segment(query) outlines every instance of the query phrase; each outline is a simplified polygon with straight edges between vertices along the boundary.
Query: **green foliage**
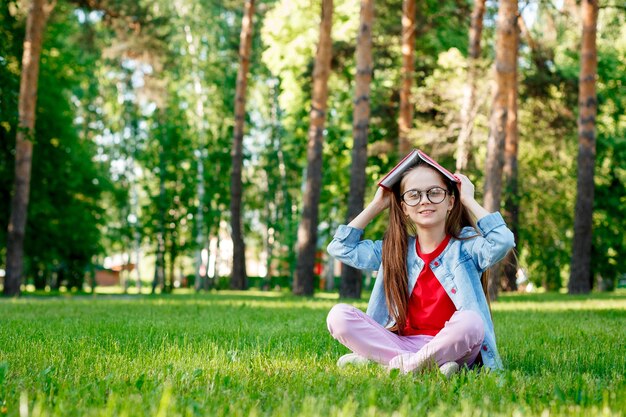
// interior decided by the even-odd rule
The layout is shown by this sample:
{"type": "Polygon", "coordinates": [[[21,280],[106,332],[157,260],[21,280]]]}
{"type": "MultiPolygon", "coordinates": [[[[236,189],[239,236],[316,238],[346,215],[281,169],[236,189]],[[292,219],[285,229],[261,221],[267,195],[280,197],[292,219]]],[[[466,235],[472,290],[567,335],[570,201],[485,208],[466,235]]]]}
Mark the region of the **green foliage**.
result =
{"type": "MultiPolygon", "coordinates": [[[[86,58],[78,59],[80,54],[72,44],[73,37],[78,31],[77,22],[53,15],[48,25],[42,51],[39,84],[44,87],[39,89],[36,119],[37,123],[34,143],[27,231],[25,246],[27,273],[33,283],[39,287],[67,280],[66,284],[71,287],[82,286],[84,272],[92,257],[101,250],[99,227],[103,219],[103,211],[100,200],[101,194],[108,184],[106,173],[101,166],[93,162],[96,151],[95,144],[80,137],[79,131],[74,124],[75,109],[72,103],[72,93],[87,76],[87,69],[78,63],[86,64],[86,58]],[[57,277],[53,281],[51,273],[56,273],[57,277]]],[[[2,101],[12,108],[2,112],[2,134],[7,139],[2,141],[7,151],[0,164],[3,173],[2,194],[8,196],[13,185],[13,149],[15,143],[17,96],[18,75],[5,71],[0,71],[8,80],[2,86],[13,86],[14,90],[2,93],[2,101]]],[[[9,36],[9,40],[15,42],[13,49],[8,48],[1,54],[8,70],[19,61],[21,56],[21,37],[9,36]]],[[[0,241],[6,241],[9,198],[2,200],[2,213],[0,225],[0,241]]],[[[60,3],[57,10],[61,15],[70,11],[65,3],[60,3]]],[[[23,32],[24,28],[15,20],[15,33],[23,32]]],[[[11,18],[8,14],[3,16],[9,22],[11,18]]]]}
{"type": "MultiPolygon", "coordinates": [[[[19,92],[19,68],[20,64],[19,55],[21,49],[18,42],[15,38],[17,33],[23,32],[24,28],[9,12],[9,2],[3,2],[0,6],[0,36],[4,41],[0,43],[0,188],[2,195],[7,197],[0,200],[0,241],[6,242],[6,227],[10,214],[10,201],[9,194],[13,184],[14,170],[14,160],[15,134],[18,116],[17,107],[19,92]]],[[[1,259],[6,259],[6,252],[5,245],[1,245],[0,254],[1,259]]]]}
{"type": "Polygon", "coordinates": [[[573,297],[556,294],[526,296],[504,295],[493,306],[499,346],[506,368],[502,373],[464,371],[446,380],[434,370],[418,375],[401,376],[376,365],[338,369],[334,361],[347,350],[329,336],[324,320],[335,300],[327,298],[297,299],[277,293],[223,293],[198,296],[50,299],[27,298],[0,304],[0,315],[6,318],[0,330],[0,401],[7,416],[20,416],[20,403],[34,415],[117,415],[314,416],[398,415],[471,416],[589,416],[620,415],[626,408],[626,344],[620,334],[626,323],[626,299],[624,295],[573,297]]]}
{"type": "Polygon", "coordinates": [[[600,29],[603,35],[599,42],[598,83],[597,150],[596,177],[596,192],[594,206],[594,237],[592,255],[594,273],[598,275],[608,289],[613,288],[616,279],[626,271],[622,264],[623,256],[626,252],[626,239],[620,231],[626,226],[626,172],[624,163],[626,156],[626,100],[622,87],[626,84],[626,28],[626,18],[623,13],[613,10],[603,10],[600,29]]]}

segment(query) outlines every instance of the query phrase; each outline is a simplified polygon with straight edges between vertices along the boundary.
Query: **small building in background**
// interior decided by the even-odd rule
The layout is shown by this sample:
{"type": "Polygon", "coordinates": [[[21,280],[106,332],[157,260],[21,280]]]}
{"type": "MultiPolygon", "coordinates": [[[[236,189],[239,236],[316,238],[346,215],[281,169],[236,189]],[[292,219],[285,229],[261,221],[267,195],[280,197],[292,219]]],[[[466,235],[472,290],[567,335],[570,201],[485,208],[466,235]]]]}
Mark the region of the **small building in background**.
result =
{"type": "Polygon", "coordinates": [[[96,286],[114,286],[121,285],[121,278],[120,276],[123,271],[128,271],[129,275],[135,268],[135,264],[128,261],[128,254],[117,254],[105,258],[104,265],[96,269],[95,276],[96,286]]]}

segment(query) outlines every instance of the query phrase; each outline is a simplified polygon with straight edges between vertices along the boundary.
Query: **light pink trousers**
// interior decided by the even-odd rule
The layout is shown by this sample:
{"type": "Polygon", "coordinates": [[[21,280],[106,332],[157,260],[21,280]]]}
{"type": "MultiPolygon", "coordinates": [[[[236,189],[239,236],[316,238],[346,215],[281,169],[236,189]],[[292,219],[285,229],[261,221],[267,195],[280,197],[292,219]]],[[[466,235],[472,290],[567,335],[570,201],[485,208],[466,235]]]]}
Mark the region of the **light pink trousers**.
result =
{"type": "Polygon", "coordinates": [[[481,317],[473,311],[456,311],[440,332],[435,336],[422,335],[412,336],[399,336],[380,325],[360,310],[347,304],[337,304],[330,311],[327,318],[328,328],[332,336],[354,353],[391,368],[397,368],[404,372],[414,371],[454,361],[461,365],[471,365],[476,359],[480,351],[484,336],[484,326],[481,317]]]}

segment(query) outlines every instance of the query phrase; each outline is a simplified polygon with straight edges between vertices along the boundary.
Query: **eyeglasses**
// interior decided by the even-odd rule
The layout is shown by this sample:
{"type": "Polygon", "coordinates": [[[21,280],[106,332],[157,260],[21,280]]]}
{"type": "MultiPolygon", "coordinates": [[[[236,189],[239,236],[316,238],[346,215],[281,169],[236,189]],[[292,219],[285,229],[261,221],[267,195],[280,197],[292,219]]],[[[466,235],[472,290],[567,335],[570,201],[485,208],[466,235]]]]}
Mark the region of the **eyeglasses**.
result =
{"type": "Polygon", "coordinates": [[[407,205],[411,206],[415,206],[421,202],[422,198],[422,194],[425,193],[427,198],[431,203],[436,204],[443,202],[449,192],[440,187],[433,187],[427,190],[423,191],[414,189],[408,190],[402,194],[402,199],[407,205]]]}

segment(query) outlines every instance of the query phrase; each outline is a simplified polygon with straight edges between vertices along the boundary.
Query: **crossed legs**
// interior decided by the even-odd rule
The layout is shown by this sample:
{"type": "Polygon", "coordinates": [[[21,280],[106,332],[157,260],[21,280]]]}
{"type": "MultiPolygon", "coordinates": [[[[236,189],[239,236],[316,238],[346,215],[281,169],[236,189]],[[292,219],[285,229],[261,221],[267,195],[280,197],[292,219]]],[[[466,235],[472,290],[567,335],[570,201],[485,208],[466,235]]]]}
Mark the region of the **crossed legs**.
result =
{"type": "Polygon", "coordinates": [[[436,336],[421,335],[415,336],[399,336],[391,332],[376,322],[360,310],[347,304],[337,304],[330,311],[327,318],[328,329],[333,337],[356,354],[391,368],[397,368],[404,372],[417,371],[435,365],[440,366],[447,362],[455,362],[461,365],[471,365],[477,357],[484,337],[484,326],[481,317],[475,312],[466,310],[455,312],[451,318],[436,336]]]}

